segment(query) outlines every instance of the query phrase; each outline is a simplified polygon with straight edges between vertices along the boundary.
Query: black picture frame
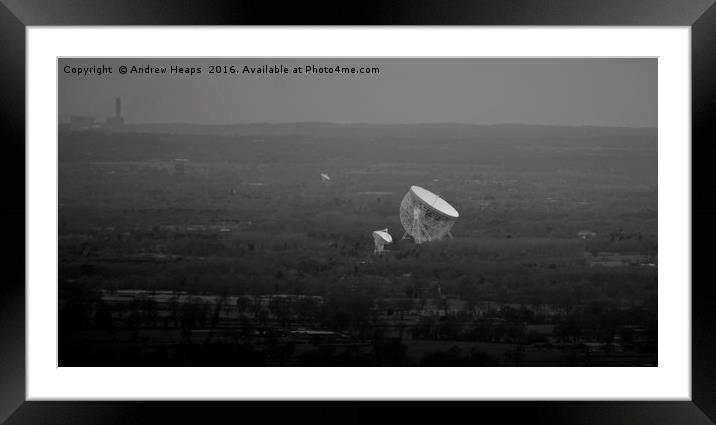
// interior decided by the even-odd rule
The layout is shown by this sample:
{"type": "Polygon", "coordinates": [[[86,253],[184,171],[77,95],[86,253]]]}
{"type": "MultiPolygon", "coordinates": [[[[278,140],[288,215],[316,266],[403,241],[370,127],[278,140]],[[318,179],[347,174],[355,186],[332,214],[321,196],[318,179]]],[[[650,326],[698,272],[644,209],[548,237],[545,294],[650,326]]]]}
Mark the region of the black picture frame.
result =
{"type": "Polygon", "coordinates": [[[376,417],[397,416],[402,422],[458,420],[458,415],[469,414],[466,420],[486,420],[491,417],[507,423],[593,424],[709,424],[716,419],[716,334],[716,310],[711,305],[716,293],[705,274],[697,279],[693,271],[704,270],[709,259],[708,249],[697,250],[695,242],[712,240],[716,232],[716,210],[709,201],[711,184],[705,163],[716,149],[709,131],[716,97],[716,6],[713,0],[670,1],[666,0],[519,0],[457,1],[441,2],[437,0],[341,2],[331,4],[296,2],[279,3],[249,1],[83,0],[0,0],[0,121],[2,148],[6,158],[0,170],[5,189],[0,213],[4,223],[6,252],[3,256],[4,278],[0,284],[0,422],[13,423],[200,423],[235,422],[257,416],[270,423],[281,417],[295,422],[350,423],[372,422],[376,417]],[[269,25],[551,25],[588,26],[687,26],[691,28],[692,78],[692,265],[692,396],[690,401],[618,401],[540,402],[522,401],[439,403],[435,402],[319,402],[284,402],[278,407],[261,402],[178,402],[172,401],[132,402],[26,401],[25,368],[25,35],[26,26],[95,25],[269,25]]]}

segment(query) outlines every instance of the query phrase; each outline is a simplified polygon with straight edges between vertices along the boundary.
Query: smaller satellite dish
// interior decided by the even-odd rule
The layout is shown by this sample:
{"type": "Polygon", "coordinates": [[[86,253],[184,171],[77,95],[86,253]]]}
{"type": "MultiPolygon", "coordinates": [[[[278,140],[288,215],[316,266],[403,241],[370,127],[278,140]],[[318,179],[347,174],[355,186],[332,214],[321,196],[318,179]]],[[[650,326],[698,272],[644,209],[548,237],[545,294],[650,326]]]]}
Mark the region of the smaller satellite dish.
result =
{"type": "Polygon", "coordinates": [[[372,233],[374,240],[375,245],[374,254],[381,254],[384,250],[384,245],[391,243],[393,242],[392,236],[388,233],[388,229],[386,227],[385,229],[373,231],[372,233]]]}
{"type": "Polygon", "coordinates": [[[325,181],[330,181],[331,179],[327,174],[323,173],[320,174],[322,181],[327,182],[325,181]]]}
{"type": "Polygon", "coordinates": [[[374,231],[373,234],[381,239],[386,243],[392,243],[392,238],[390,234],[389,235],[388,230],[386,227],[386,229],[374,231]]]}

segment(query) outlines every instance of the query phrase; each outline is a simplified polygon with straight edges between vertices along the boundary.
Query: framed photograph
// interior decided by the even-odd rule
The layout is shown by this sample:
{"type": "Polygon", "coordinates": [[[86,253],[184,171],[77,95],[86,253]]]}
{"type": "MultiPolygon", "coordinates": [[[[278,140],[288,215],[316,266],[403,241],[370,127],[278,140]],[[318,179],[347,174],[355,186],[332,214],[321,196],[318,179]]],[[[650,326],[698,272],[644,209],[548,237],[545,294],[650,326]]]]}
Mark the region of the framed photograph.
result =
{"type": "Polygon", "coordinates": [[[2,418],[11,423],[150,423],[157,414],[162,422],[235,421],[237,412],[265,414],[267,400],[284,406],[267,415],[327,421],[340,416],[363,422],[392,400],[404,419],[440,420],[453,409],[500,415],[507,422],[568,423],[711,423],[716,414],[712,289],[692,272],[692,258],[707,258],[692,247],[692,234],[706,241],[714,212],[707,201],[708,175],[693,162],[708,159],[708,125],[714,89],[716,8],[708,1],[673,5],[651,2],[606,5],[520,2],[452,5],[379,3],[346,16],[291,7],[279,11],[247,3],[183,6],[144,1],[141,8],[118,2],[50,4],[7,2],[2,7],[4,134],[9,156],[24,156],[4,167],[10,201],[5,211],[14,248],[7,258],[10,274],[2,291],[2,418]],[[419,401],[465,401],[448,406],[419,401]]]}

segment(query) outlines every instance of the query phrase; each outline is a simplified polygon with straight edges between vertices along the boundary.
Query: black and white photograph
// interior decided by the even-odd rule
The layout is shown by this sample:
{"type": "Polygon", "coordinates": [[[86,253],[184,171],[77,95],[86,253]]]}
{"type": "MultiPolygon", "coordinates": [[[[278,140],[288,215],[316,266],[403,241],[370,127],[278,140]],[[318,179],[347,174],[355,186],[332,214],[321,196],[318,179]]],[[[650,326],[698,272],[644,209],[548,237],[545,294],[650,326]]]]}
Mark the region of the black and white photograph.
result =
{"type": "Polygon", "coordinates": [[[443,367],[658,367],[658,73],[657,58],[496,57],[74,58],[57,59],[58,105],[58,366],[177,367],[323,367],[330,366],[443,367]]]}

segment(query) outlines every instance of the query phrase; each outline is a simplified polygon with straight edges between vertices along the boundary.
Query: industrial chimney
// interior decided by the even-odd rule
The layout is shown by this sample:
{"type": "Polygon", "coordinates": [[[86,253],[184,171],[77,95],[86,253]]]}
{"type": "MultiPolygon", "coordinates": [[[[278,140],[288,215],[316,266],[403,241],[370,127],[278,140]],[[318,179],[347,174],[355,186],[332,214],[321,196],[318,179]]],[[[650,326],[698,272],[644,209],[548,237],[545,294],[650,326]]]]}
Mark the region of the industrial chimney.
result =
{"type": "Polygon", "coordinates": [[[123,126],[124,122],[122,115],[121,104],[121,98],[116,96],[115,101],[115,116],[106,118],[105,128],[112,129],[117,129],[123,126]]]}

